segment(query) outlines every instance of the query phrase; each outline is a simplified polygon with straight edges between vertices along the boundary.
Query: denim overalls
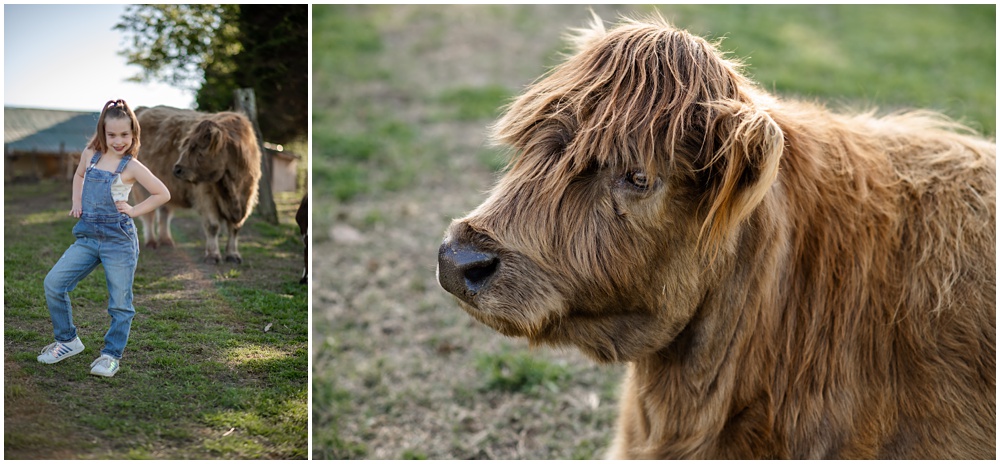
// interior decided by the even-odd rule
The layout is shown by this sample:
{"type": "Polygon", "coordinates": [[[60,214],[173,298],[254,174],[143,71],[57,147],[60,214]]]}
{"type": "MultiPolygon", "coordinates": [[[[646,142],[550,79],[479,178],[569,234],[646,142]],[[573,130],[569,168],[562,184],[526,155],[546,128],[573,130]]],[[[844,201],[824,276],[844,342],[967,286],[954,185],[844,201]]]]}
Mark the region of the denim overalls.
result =
{"type": "Polygon", "coordinates": [[[129,335],[131,322],[134,315],[132,286],[139,252],[136,230],[132,217],[118,211],[112,198],[111,184],[132,158],[128,155],[123,158],[114,173],[95,168],[102,153],[95,153],[86,172],[82,192],[82,215],[72,231],[76,239],[50,271],[44,280],[45,294],[54,329],[55,340],[61,342],[71,342],[77,335],[76,327],[72,321],[72,310],[68,293],[99,264],[104,266],[109,294],[108,312],[111,317],[111,325],[105,336],[105,346],[100,352],[121,360],[129,335]]]}

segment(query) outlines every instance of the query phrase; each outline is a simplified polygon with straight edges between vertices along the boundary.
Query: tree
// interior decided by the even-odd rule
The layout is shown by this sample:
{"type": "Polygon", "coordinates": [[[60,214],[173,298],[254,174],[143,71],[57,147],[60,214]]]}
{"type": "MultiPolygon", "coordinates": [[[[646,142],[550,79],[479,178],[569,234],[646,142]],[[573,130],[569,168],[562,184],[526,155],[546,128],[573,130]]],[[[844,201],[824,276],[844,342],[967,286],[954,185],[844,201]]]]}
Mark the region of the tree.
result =
{"type": "Polygon", "coordinates": [[[239,87],[253,87],[257,93],[260,121],[262,127],[269,128],[263,132],[272,140],[287,141],[306,135],[309,120],[308,111],[309,54],[308,41],[308,5],[273,5],[255,4],[242,6],[240,13],[239,24],[241,41],[245,48],[254,53],[241,53],[236,56],[236,79],[239,87]]]}
{"type": "Polygon", "coordinates": [[[273,224],[278,224],[278,219],[276,207],[271,189],[272,171],[271,159],[267,157],[258,121],[258,113],[256,107],[256,99],[253,89],[237,89],[234,93],[234,99],[236,110],[246,115],[252,124],[257,138],[257,143],[262,155],[261,166],[261,176],[259,180],[257,212],[264,220],[273,224]]]}
{"type": "Polygon", "coordinates": [[[266,140],[287,142],[306,135],[308,122],[308,5],[241,5],[237,16],[238,36],[242,51],[234,56],[232,69],[215,68],[206,70],[204,84],[197,93],[198,105],[212,111],[224,110],[231,103],[234,90],[241,88],[253,88],[257,98],[261,130],[266,140]]]}
{"type": "Polygon", "coordinates": [[[131,46],[122,52],[130,64],[139,65],[144,71],[133,80],[142,81],[156,80],[196,91],[197,110],[205,111],[220,111],[233,109],[233,91],[242,88],[253,88],[257,97],[260,128],[266,141],[287,142],[308,135],[308,5],[135,5],[129,7],[115,28],[132,35],[131,46]]]}
{"type": "Polygon", "coordinates": [[[138,82],[159,81],[178,87],[195,91],[201,87],[205,73],[220,74],[231,73],[235,67],[234,57],[242,50],[238,37],[239,33],[237,22],[239,11],[239,5],[197,5],[128,5],[121,20],[114,28],[131,35],[131,46],[120,52],[129,62],[142,68],[142,72],[129,80],[138,82]]]}

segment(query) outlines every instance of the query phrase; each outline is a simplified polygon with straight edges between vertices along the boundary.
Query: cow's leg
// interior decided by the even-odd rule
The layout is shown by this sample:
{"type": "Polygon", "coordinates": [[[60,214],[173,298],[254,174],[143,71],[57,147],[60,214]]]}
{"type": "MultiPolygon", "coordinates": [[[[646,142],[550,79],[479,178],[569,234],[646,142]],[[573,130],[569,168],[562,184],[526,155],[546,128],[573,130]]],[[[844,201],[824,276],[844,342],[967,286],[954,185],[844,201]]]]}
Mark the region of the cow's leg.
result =
{"type": "Polygon", "coordinates": [[[170,230],[173,210],[170,206],[164,205],[157,209],[159,231],[158,232],[160,245],[164,246],[173,247],[174,243],[170,230]]]}
{"type": "Polygon", "coordinates": [[[303,252],[304,262],[303,273],[299,283],[306,284],[308,281],[308,259],[309,255],[308,250],[308,195],[304,195],[301,201],[295,217],[301,236],[304,247],[304,254],[303,252]]]}
{"type": "Polygon", "coordinates": [[[300,280],[300,284],[307,284],[308,280],[308,259],[309,255],[308,246],[308,234],[302,234],[302,239],[304,246],[304,254],[303,252],[304,262],[303,273],[300,280]]]}
{"type": "Polygon", "coordinates": [[[155,210],[143,215],[139,217],[142,224],[143,240],[146,248],[155,249],[158,244],[154,234],[154,232],[156,225],[156,220],[157,210],[155,210]]]}
{"type": "MultiPolygon", "coordinates": [[[[139,217],[142,224],[142,229],[144,246],[151,249],[157,248],[158,242],[155,234],[156,228],[158,210],[166,206],[161,207],[139,217]]],[[[148,196],[144,189],[140,187],[132,190],[131,194],[135,204],[138,204],[145,200],[148,196]]]]}
{"type": "Polygon", "coordinates": [[[228,238],[226,252],[226,261],[231,263],[242,264],[242,258],[238,250],[238,235],[241,228],[230,223],[229,223],[227,228],[228,230],[228,238]]]}
{"type": "Polygon", "coordinates": [[[206,249],[204,262],[211,264],[218,264],[221,260],[221,256],[219,248],[218,237],[220,229],[220,222],[218,218],[211,214],[203,214],[203,228],[205,232],[206,240],[206,249]]]}

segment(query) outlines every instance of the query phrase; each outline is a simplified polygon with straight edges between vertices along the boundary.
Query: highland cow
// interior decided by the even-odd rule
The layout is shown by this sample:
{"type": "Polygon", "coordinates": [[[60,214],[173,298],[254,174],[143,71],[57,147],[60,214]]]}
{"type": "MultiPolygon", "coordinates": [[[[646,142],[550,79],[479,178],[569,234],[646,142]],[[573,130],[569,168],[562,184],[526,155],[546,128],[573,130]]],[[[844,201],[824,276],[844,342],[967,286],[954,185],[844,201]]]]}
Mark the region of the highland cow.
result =
{"type": "MultiPolygon", "coordinates": [[[[253,127],[246,116],[232,112],[207,113],[161,106],[150,108],[140,108],[135,111],[144,134],[142,159],[153,173],[165,183],[171,193],[171,201],[153,213],[142,216],[144,241],[147,247],[154,248],[159,245],[172,246],[174,242],[169,230],[174,208],[194,208],[201,216],[206,239],[205,262],[216,264],[222,260],[219,245],[219,233],[224,227],[228,233],[225,261],[235,263],[243,263],[238,248],[238,233],[256,205],[258,196],[258,183],[261,176],[261,155],[253,127]]],[[[145,192],[140,187],[136,190],[137,202],[144,198],[145,192]]]]}
{"type": "Polygon", "coordinates": [[[995,459],[995,143],[926,110],[885,115],[836,113],[818,105],[768,95],[710,43],[654,18],[641,21],[626,20],[607,32],[599,22],[576,35],[577,52],[514,99],[494,128],[494,139],[518,152],[484,203],[449,227],[439,251],[438,279],[472,317],[505,335],[526,338],[533,345],[574,345],[600,363],[629,363],[610,458],[930,458],[995,459]]]}

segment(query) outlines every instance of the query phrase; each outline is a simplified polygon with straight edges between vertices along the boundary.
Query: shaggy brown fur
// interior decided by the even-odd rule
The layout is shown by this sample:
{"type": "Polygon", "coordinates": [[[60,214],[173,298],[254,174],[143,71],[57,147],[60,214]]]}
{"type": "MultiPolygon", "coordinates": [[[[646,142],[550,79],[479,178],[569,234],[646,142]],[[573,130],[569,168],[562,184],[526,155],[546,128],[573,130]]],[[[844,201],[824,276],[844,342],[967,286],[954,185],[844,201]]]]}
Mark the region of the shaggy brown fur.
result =
{"type": "MultiPolygon", "coordinates": [[[[225,259],[229,262],[241,263],[242,259],[238,251],[238,233],[257,203],[261,156],[253,127],[247,118],[240,113],[224,112],[212,114],[160,106],[150,108],[139,108],[136,113],[144,133],[142,159],[152,172],[163,181],[171,193],[171,201],[157,211],[142,217],[145,246],[172,245],[173,241],[169,229],[173,208],[194,208],[202,218],[206,239],[205,262],[218,263],[222,259],[218,241],[219,231],[224,227],[229,231],[225,259]],[[159,239],[152,235],[158,218],[159,239]]],[[[141,201],[146,193],[137,187],[137,201],[141,201]]]]}
{"type": "Polygon", "coordinates": [[[995,145],[930,112],[914,112],[883,117],[835,114],[820,106],[771,97],[742,75],[737,64],[724,58],[712,44],[654,18],[641,22],[627,20],[608,32],[598,23],[578,36],[579,51],[534,84],[509,106],[495,128],[495,138],[520,152],[483,205],[450,226],[439,254],[439,280],[474,318],[504,334],[526,338],[534,344],[575,345],[596,361],[630,363],[622,392],[619,428],[610,455],[618,458],[995,458],[995,145]]]}

